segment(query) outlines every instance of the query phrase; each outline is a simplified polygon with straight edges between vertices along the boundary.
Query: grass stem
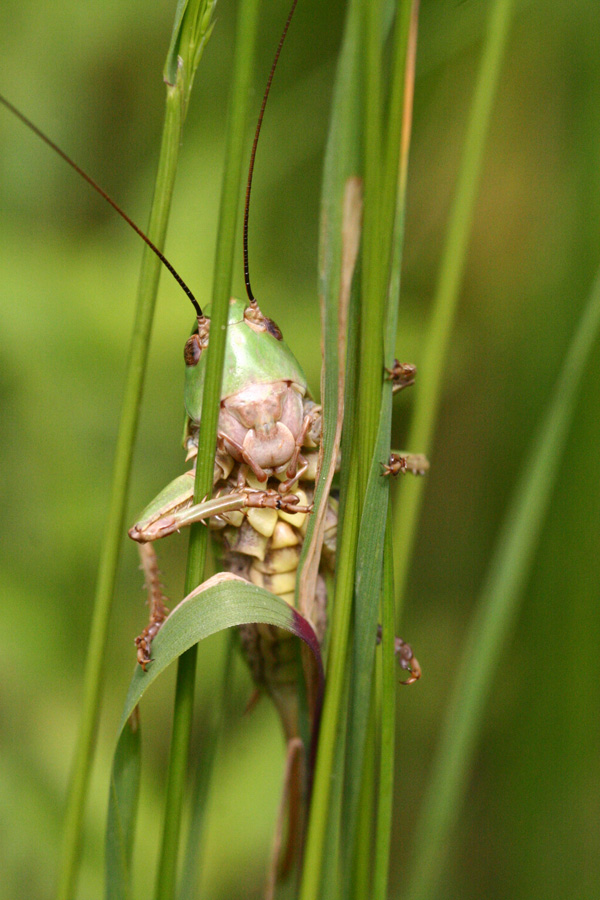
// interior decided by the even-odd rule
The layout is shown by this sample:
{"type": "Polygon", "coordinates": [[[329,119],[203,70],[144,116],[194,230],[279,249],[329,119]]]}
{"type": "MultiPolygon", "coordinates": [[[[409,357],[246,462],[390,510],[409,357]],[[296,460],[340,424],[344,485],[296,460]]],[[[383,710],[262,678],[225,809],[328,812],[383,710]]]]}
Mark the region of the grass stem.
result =
{"type": "MultiPolygon", "coordinates": [[[[237,221],[245,146],[246,128],[258,18],[258,0],[243,0],[239,7],[232,87],[226,142],[224,171],[217,239],[211,315],[211,334],[208,354],[194,493],[195,502],[199,502],[212,491],[216,435],[225,347],[226,326],[236,242],[238,234],[237,221]]],[[[174,718],[162,844],[158,873],[156,894],[157,900],[170,900],[174,895],[177,869],[182,807],[185,788],[192,721],[196,655],[196,647],[179,657],[174,718]]],[[[207,529],[198,525],[191,528],[185,588],[187,594],[202,581],[207,543],[207,529]]]]}

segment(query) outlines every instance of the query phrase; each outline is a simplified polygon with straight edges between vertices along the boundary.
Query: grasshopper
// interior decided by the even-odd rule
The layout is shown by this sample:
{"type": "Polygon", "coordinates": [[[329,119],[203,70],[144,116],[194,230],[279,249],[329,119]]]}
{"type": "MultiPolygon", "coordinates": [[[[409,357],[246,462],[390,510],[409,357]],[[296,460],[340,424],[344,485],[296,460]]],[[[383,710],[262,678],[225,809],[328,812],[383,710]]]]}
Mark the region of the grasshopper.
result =
{"type": "MultiPolygon", "coordinates": [[[[151,641],[166,615],[164,599],[156,589],[154,552],[147,544],[196,521],[208,522],[224,548],[225,568],[293,603],[297,565],[309,515],[316,472],[321,423],[321,408],[310,398],[304,373],[275,324],[262,314],[257,304],[232,299],[229,306],[228,329],[213,481],[213,496],[199,504],[193,504],[194,467],[172,481],[146,508],[128,534],[141,544],[142,563],[150,590],[150,624],[136,640],[138,661],[145,670],[151,659],[151,641]]],[[[290,634],[271,627],[255,625],[243,629],[242,640],[255,680],[274,697],[289,737],[296,731],[287,686],[296,677],[294,654],[283,648],[290,644],[290,634]],[[279,658],[291,661],[289,666],[279,658]]],[[[210,319],[201,316],[183,351],[186,369],[184,446],[189,460],[194,460],[198,450],[198,428],[202,410],[202,398],[210,319]]],[[[321,580],[312,619],[320,638],[324,633],[325,590],[321,580]]],[[[329,531],[335,526],[335,502],[330,500],[329,531]]]]}

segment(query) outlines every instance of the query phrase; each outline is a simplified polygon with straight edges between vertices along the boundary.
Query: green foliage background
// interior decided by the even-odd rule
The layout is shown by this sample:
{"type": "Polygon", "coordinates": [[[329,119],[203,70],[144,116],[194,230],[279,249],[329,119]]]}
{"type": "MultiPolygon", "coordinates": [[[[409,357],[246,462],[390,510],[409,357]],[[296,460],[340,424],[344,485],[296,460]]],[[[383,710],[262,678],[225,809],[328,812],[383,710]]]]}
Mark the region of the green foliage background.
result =
{"type": "MultiPolygon", "coordinates": [[[[77,722],[99,536],[102,531],[141,247],[115,215],[16,121],[0,114],[0,353],[2,530],[0,576],[2,603],[0,717],[0,897],[45,898],[51,896],[68,770],[77,722]]],[[[517,9],[488,145],[442,411],[402,632],[413,644],[425,673],[420,684],[398,696],[399,757],[391,897],[400,897],[411,832],[461,644],[513,480],[541,415],[600,258],[600,53],[600,8],[589,0],[522,2],[517,9]]],[[[598,476],[600,352],[585,379],[567,452],[515,634],[506,647],[440,898],[598,897],[600,873],[594,863],[599,819],[600,480],[598,476]]],[[[141,225],[148,213],[163,106],[162,69],[174,11],[167,0],[39,4],[5,0],[0,11],[0,89],[95,177],[141,225]]],[[[331,88],[345,4],[302,0],[278,71],[258,157],[250,235],[253,286],[266,312],[275,317],[317,391],[320,361],[316,287],[319,188],[331,88]]],[[[487,11],[486,0],[422,0],[398,356],[418,365],[487,11]]],[[[259,897],[280,786],[283,746],[275,716],[266,701],[250,716],[242,716],[252,685],[240,661],[212,798],[203,887],[208,898],[259,897]]],[[[217,9],[217,25],[200,67],[186,128],[166,253],[204,302],[210,285],[233,30],[233,3],[222,0],[217,9]]],[[[130,519],[182,467],[182,348],[192,320],[186,300],[166,276],[162,279],[132,491],[130,519]]],[[[133,638],[146,620],[135,546],[125,540],[106,665],[105,703],[86,827],[80,897],[101,896],[102,846],[109,768],[116,726],[133,666],[133,638]]],[[[168,678],[153,690],[144,706],[143,833],[138,835],[138,889],[153,877],[170,727],[168,678]]],[[[281,2],[266,0],[261,33],[256,108],[286,10],[281,2]]],[[[167,594],[181,596],[186,541],[175,536],[159,548],[167,594]]],[[[201,649],[198,742],[215,692],[211,671],[222,644],[217,638],[201,649]]],[[[403,444],[411,404],[409,392],[397,399],[397,447],[403,444]]],[[[241,238],[236,290],[242,291],[241,238]]]]}

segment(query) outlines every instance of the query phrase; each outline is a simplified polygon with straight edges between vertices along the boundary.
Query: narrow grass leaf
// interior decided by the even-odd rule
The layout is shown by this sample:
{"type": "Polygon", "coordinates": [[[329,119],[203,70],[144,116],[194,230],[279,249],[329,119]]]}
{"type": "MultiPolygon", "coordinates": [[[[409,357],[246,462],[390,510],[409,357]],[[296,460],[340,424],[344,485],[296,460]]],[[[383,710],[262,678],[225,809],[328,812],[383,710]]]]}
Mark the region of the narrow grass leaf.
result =
{"type": "MultiPolygon", "coordinates": [[[[329,340],[336,341],[341,270],[343,199],[348,179],[357,175],[360,138],[358,119],[358,57],[360,18],[359,0],[352,0],[349,6],[336,79],[325,163],[321,229],[321,296],[325,305],[327,366],[330,357],[334,360],[333,372],[337,373],[338,350],[329,340]]],[[[343,560],[343,549],[338,542],[336,586],[334,592],[334,607],[330,622],[330,639],[327,678],[327,693],[321,727],[309,818],[300,895],[305,900],[312,900],[319,895],[326,848],[338,847],[337,835],[328,833],[328,827],[335,831],[339,825],[339,814],[331,813],[331,795],[333,771],[338,760],[340,715],[345,679],[345,661],[352,599],[353,572],[346,570],[343,560]]],[[[328,376],[324,389],[323,402],[331,408],[338,403],[338,385],[328,376]]],[[[353,512],[351,502],[347,507],[351,521],[353,512]]],[[[335,861],[329,861],[328,865],[335,866],[335,861]]],[[[342,522],[342,534],[346,531],[342,522]]]]}
{"type": "MultiPolygon", "coordinates": [[[[388,504],[385,544],[382,597],[381,601],[382,645],[378,700],[380,756],[379,769],[379,789],[374,848],[373,885],[373,900],[384,900],[387,896],[394,792],[396,692],[397,682],[395,648],[396,623],[393,560],[393,524],[391,510],[388,504]]],[[[388,316],[386,334],[385,357],[388,368],[394,355],[394,339],[397,329],[405,223],[409,152],[411,139],[419,12],[419,0],[412,0],[408,19],[399,16],[396,25],[396,74],[390,102],[391,108],[402,96],[402,120],[399,142],[399,163],[397,175],[396,203],[390,271],[388,316]],[[401,62],[403,67],[402,72],[397,71],[401,62]]],[[[391,178],[394,161],[391,139],[388,148],[387,177],[391,178]]],[[[401,533],[396,539],[404,539],[401,533]]]]}
{"type": "Polygon", "coordinates": [[[110,798],[106,833],[105,866],[106,873],[105,890],[106,900],[131,900],[131,865],[135,824],[138,803],[141,769],[141,741],[139,717],[136,710],[123,729],[114,757],[110,786],[110,798]]]}
{"type": "Polygon", "coordinates": [[[146,672],[137,666],[130,684],[119,727],[120,732],[147,689],[169,665],[188,649],[201,640],[226,628],[248,623],[266,623],[288,630],[304,641],[313,653],[319,681],[323,678],[321,656],[319,642],[309,622],[281,598],[230,573],[224,572],[216,575],[199,586],[171,612],[152,644],[153,661],[146,672]]]}
{"type": "Polygon", "coordinates": [[[356,841],[359,816],[370,815],[360,804],[362,790],[367,729],[371,712],[372,686],[383,562],[384,534],[389,498],[389,478],[382,477],[382,465],[389,457],[391,421],[391,384],[384,386],[376,449],[369,474],[365,504],[361,519],[356,561],[356,602],[348,731],[351,738],[348,743],[345,779],[344,806],[344,847],[346,888],[348,892],[353,870],[352,860],[357,852],[356,841]]]}
{"type": "Polygon", "coordinates": [[[358,823],[355,853],[349,860],[352,875],[348,882],[348,889],[341,895],[351,900],[371,900],[372,892],[372,865],[373,861],[372,848],[373,800],[376,795],[376,752],[375,731],[376,713],[375,682],[373,682],[373,691],[367,730],[367,738],[364,757],[364,763],[361,780],[361,788],[360,805],[362,814],[358,823]]]}
{"type": "Polygon", "coordinates": [[[220,684],[213,702],[212,717],[210,723],[203,728],[203,739],[198,758],[195,764],[194,784],[191,790],[191,819],[182,868],[181,883],[179,893],[179,900],[193,900],[197,895],[198,885],[203,859],[203,839],[205,832],[206,813],[211,786],[211,778],[215,761],[232,701],[232,671],[234,664],[235,633],[230,629],[226,636],[226,644],[220,663],[220,684]]]}
{"type": "Polygon", "coordinates": [[[319,641],[310,623],[282,599],[230,573],[220,573],[201,585],[174,609],[159,632],[152,645],[153,659],[146,673],[137,665],[128,691],[119,728],[119,736],[114,758],[110,789],[107,840],[108,855],[107,900],[127,900],[130,896],[130,862],[135,820],[133,813],[135,809],[139,759],[139,738],[131,734],[130,719],[145,692],[164,670],[199,641],[221,630],[248,623],[266,623],[289,631],[301,639],[311,650],[315,682],[318,688],[316,717],[317,721],[324,685],[324,676],[319,641]]]}
{"type": "MultiPolygon", "coordinates": [[[[135,319],[128,359],[125,389],[114,461],[108,515],[101,547],[83,690],[82,712],[68,793],[57,893],[57,900],[71,900],[75,889],[85,801],[91,772],[94,742],[99,714],[109,620],[122,539],[133,452],[136,435],[161,265],[156,256],[146,247],[144,251],[137,296],[135,319]]],[[[189,68],[175,85],[167,88],[165,119],[155,187],[147,234],[160,250],[164,245],[177,164],[185,108],[182,98],[189,91],[187,80],[194,75],[195,68],[189,68]]],[[[195,55],[195,66],[199,62],[200,54],[195,55]]]]}
{"type": "Polygon", "coordinates": [[[193,84],[194,75],[200,58],[214,26],[214,11],[216,4],[216,0],[200,0],[200,2],[191,2],[191,0],[178,0],[170,43],[164,70],[164,79],[167,84],[172,85],[176,83],[180,66],[190,73],[186,79],[186,89],[183,102],[187,105],[193,84]]]}
{"type": "MultiPolygon", "coordinates": [[[[211,316],[211,335],[207,352],[207,360],[194,489],[194,501],[199,502],[212,491],[216,435],[222,379],[228,306],[231,288],[234,254],[238,232],[237,223],[245,143],[245,135],[252,80],[252,73],[258,23],[259,0],[241,0],[238,11],[231,96],[226,137],[224,169],[216,247],[211,316]]],[[[192,721],[197,651],[194,643],[178,662],[178,668],[162,843],[157,879],[156,900],[170,900],[174,896],[182,813],[192,721]]],[[[191,526],[185,586],[186,595],[202,581],[208,537],[202,525],[191,526]]]]}
{"type": "Polygon", "coordinates": [[[396,686],[395,629],[392,528],[391,513],[388,506],[388,518],[385,537],[384,571],[382,601],[382,630],[381,675],[379,680],[380,696],[377,705],[379,716],[379,744],[380,752],[379,775],[379,789],[374,850],[372,900],[386,900],[388,893],[389,858],[391,841],[394,794],[395,732],[396,706],[396,686]]]}
{"type": "MultiPolygon", "coordinates": [[[[359,817],[369,816],[374,800],[365,796],[364,779],[364,757],[372,696],[377,624],[384,558],[385,532],[389,500],[389,478],[382,477],[383,465],[389,458],[391,433],[392,389],[388,381],[380,390],[380,409],[375,448],[371,461],[357,547],[355,596],[356,601],[349,729],[352,738],[348,746],[344,815],[346,859],[346,892],[350,889],[351,858],[360,849],[355,845],[359,817]],[[362,808],[361,792],[367,808],[362,808]]],[[[377,218],[382,230],[383,257],[391,260],[390,283],[380,282],[386,304],[384,336],[380,351],[389,367],[392,363],[397,326],[404,224],[407,151],[410,136],[417,6],[409,0],[398,7],[394,41],[394,65],[389,119],[386,130],[388,137],[385,174],[386,190],[380,200],[382,212],[377,218]],[[414,16],[414,28],[409,27],[414,16]]],[[[370,363],[376,372],[383,373],[383,360],[379,358],[370,363]]]]}

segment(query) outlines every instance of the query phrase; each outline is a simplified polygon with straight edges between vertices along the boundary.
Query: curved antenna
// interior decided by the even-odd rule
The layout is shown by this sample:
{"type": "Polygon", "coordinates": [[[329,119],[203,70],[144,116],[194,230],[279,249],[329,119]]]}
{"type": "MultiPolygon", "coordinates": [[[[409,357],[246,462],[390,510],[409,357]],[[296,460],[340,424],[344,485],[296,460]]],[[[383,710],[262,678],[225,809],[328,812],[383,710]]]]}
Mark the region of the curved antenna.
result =
{"type": "Polygon", "coordinates": [[[256,304],[256,299],[252,292],[249,274],[248,251],[248,233],[249,207],[256,151],[266,105],[274,74],[288,29],[297,4],[297,0],[293,0],[290,10],[279,41],[266,86],[262,101],[253,142],[250,161],[246,191],[243,232],[244,277],[247,295],[250,303],[256,304]]]}
{"type": "Polygon", "coordinates": [[[0,102],[34,133],[53,150],[91,186],[96,192],[100,194],[142,239],[150,248],[168,270],[189,298],[199,318],[203,318],[201,307],[190,289],[169,261],[157,247],[135,223],[102,188],[42,131],[4,97],[0,93],[0,102]]]}

